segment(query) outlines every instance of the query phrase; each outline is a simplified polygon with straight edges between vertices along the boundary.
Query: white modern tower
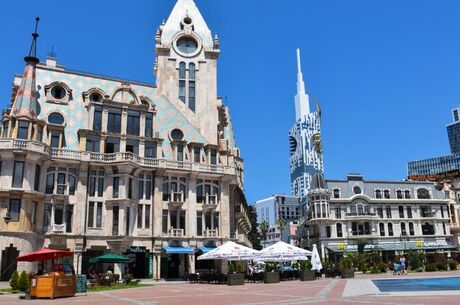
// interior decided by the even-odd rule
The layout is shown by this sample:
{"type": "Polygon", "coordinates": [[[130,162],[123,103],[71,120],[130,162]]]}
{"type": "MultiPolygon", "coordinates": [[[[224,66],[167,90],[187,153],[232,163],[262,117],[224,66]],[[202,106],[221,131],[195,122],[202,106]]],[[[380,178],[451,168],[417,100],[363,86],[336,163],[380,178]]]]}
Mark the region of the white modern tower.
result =
{"type": "Polygon", "coordinates": [[[300,50],[297,48],[297,93],[295,97],[296,121],[289,132],[290,152],[290,160],[291,182],[292,194],[300,198],[301,203],[307,203],[307,194],[313,177],[315,173],[324,171],[321,140],[321,114],[318,104],[315,112],[310,111],[309,95],[306,93],[301,66],[300,50]]]}

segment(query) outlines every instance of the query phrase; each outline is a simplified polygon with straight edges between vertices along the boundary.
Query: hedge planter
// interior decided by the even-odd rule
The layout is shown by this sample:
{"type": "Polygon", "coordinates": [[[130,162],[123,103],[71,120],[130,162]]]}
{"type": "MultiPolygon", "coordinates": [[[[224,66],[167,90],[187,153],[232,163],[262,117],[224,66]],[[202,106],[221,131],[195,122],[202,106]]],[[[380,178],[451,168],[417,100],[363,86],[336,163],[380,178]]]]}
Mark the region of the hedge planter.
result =
{"type": "Polygon", "coordinates": [[[277,272],[265,272],[264,277],[264,283],[279,283],[280,281],[280,273],[276,271],[277,272]]]}
{"type": "Polygon", "coordinates": [[[243,273],[235,273],[233,274],[228,274],[227,276],[227,280],[228,286],[244,285],[245,280],[244,275],[243,273]]]}
{"type": "Polygon", "coordinates": [[[316,275],[314,270],[300,270],[299,272],[300,280],[303,281],[311,281],[316,279],[316,275]]]}
{"type": "Polygon", "coordinates": [[[354,278],[354,270],[352,269],[343,269],[339,272],[341,272],[341,278],[354,278]]]}

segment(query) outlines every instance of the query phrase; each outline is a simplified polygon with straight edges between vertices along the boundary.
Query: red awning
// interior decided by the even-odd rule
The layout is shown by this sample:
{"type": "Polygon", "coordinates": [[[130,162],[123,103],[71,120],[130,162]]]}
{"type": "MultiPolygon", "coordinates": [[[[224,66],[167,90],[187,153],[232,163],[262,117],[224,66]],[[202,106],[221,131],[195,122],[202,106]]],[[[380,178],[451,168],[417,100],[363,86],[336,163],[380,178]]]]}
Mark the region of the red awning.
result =
{"type": "Polygon", "coordinates": [[[39,261],[50,260],[65,257],[74,255],[72,251],[66,251],[44,248],[44,249],[26,254],[21,256],[17,257],[17,261],[21,261],[34,262],[39,261]]]}

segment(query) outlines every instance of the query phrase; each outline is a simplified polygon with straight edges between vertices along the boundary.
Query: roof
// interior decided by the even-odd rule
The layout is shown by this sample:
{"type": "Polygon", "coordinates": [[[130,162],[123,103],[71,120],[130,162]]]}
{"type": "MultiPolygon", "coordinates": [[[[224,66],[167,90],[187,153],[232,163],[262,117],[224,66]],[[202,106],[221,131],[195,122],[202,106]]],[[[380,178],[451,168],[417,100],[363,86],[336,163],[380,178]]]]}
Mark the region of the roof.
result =
{"type": "Polygon", "coordinates": [[[39,113],[39,106],[37,102],[36,81],[36,66],[39,60],[34,57],[25,57],[26,64],[19,89],[16,94],[11,113],[15,117],[19,117],[23,116],[32,119],[36,119],[39,113]]]}

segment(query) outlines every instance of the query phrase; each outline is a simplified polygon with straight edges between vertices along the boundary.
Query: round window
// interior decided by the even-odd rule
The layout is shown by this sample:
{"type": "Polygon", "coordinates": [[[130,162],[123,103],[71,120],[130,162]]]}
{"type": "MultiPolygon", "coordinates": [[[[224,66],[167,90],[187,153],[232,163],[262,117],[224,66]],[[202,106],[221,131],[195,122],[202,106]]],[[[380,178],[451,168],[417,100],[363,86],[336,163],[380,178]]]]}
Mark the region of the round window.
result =
{"type": "Polygon", "coordinates": [[[52,97],[58,100],[60,100],[64,98],[66,94],[66,90],[61,86],[57,85],[52,87],[51,92],[52,97]]]}
{"type": "Polygon", "coordinates": [[[361,187],[356,185],[356,186],[353,187],[353,190],[354,194],[361,194],[362,192],[361,187]]]}
{"type": "Polygon", "coordinates": [[[182,131],[178,129],[174,129],[173,131],[172,129],[171,135],[171,139],[174,141],[181,141],[184,137],[184,135],[182,131]]]}
{"type": "Polygon", "coordinates": [[[98,102],[102,101],[102,95],[100,93],[96,92],[92,93],[91,93],[89,97],[90,101],[94,102],[98,102]]]}
{"type": "Polygon", "coordinates": [[[58,113],[53,113],[48,116],[48,122],[51,124],[62,125],[64,123],[64,119],[62,115],[58,113]]]}
{"type": "Polygon", "coordinates": [[[189,36],[186,36],[179,38],[176,43],[177,47],[179,51],[185,54],[190,54],[194,53],[197,49],[198,48],[198,44],[196,40],[193,38],[189,36]]]}

